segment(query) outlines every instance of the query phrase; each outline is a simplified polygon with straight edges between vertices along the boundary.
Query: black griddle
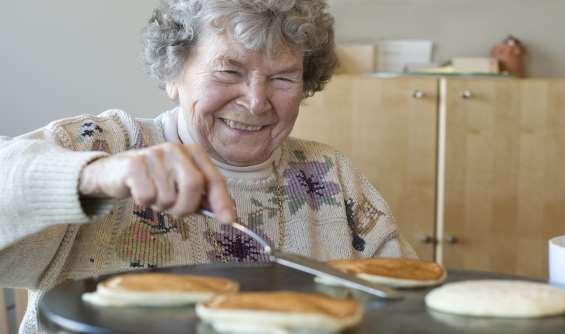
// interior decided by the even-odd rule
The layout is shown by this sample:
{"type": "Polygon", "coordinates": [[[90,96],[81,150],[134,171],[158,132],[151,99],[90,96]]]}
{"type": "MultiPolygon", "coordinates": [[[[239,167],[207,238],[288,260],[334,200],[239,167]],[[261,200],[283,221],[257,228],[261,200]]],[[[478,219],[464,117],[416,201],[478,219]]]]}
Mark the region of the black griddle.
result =
{"type": "MultiPolygon", "coordinates": [[[[132,333],[210,334],[215,333],[209,326],[199,321],[193,307],[148,308],[144,307],[99,307],[82,302],[81,293],[95,291],[97,282],[110,276],[102,276],[63,284],[52,289],[44,295],[39,304],[39,315],[41,323],[52,333],[132,333]]],[[[565,334],[565,316],[561,316],[536,319],[511,319],[464,317],[437,312],[427,309],[423,300],[430,288],[402,290],[405,299],[395,301],[382,301],[359,293],[355,296],[365,304],[365,312],[361,325],[344,333],[351,334],[398,333],[506,333],[519,334],[531,333],[542,334],[565,334]]],[[[309,292],[320,292],[338,295],[348,293],[345,289],[328,287],[314,283],[312,276],[274,264],[267,265],[208,264],[148,270],[154,272],[163,272],[183,274],[196,274],[218,276],[233,279],[239,282],[242,291],[258,291],[287,290],[309,292]]],[[[447,282],[482,279],[525,279],[519,277],[492,273],[458,270],[449,270],[447,282]]]]}

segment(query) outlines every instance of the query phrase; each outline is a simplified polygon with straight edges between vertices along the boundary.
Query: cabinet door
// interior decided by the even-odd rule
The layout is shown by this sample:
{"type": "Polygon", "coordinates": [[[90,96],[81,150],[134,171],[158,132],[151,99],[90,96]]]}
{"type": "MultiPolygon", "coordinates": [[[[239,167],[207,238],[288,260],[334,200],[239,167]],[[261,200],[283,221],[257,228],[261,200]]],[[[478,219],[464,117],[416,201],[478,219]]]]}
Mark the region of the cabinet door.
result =
{"type": "Polygon", "coordinates": [[[547,277],[547,243],[551,236],[565,234],[565,80],[467,80],[449,79],[441,86],[445,93],[446,128],[444,238],[453,242],[444,244],[443,253],[445,266],[503,272],[540,277],[547,277]]]}
{"type": "Polygon", "coordinates": [[[9,333],[9,329],[8,318],[9,320],[7,306],[5,300],[5,289],[0,288],[0,333],[9,333]]]}
{"type": "Polygon", "coordinates": [[[305,101],[292,134],[297,137],[315,140],[332,145],[347,155],[386,199],[403,234],[414,247],[422,259],[432,260],[434,234],[437,110],[437,80],[433,78],[403,78],[385,79],[366,76],[335,76],[324,91],[305,101]]]}

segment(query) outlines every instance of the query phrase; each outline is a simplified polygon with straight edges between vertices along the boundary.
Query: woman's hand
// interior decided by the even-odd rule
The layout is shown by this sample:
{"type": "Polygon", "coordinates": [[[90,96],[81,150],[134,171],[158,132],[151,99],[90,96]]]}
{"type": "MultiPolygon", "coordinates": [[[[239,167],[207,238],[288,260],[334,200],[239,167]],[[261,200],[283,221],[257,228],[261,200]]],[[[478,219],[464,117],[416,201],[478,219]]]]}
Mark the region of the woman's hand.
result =
{"type": "Polygon", "coordinates": [[[84,167],[80,176],[79,189],[81,196],[101,198],[114,198],[118,199],[130,197],[138,204],[166,211],[175,216],[185,216],[199,210],[202,201],[207,200],[220,221],[230,222],[236,219],[232,201],[230,197],[223,177],[210,160],[204,149],[199,145],[189,145],[165,143],[144,149],[129,151],[96,160],[84,167]]]}

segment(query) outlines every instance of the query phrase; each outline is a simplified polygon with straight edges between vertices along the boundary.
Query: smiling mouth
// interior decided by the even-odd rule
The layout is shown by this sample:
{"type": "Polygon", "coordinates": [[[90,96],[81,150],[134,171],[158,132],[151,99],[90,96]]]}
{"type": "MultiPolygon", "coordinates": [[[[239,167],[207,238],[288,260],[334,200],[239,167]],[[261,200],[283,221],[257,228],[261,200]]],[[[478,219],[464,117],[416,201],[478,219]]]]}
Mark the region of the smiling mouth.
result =
{"type": "Polygon", "coordinates": [[[242,123],[235,121],[222,118],[221,119],[229,128],[237,130],[244,131],[254,132],[259,131],[266,127],[266,126],[257,125],[253,125],[242,123]]]}

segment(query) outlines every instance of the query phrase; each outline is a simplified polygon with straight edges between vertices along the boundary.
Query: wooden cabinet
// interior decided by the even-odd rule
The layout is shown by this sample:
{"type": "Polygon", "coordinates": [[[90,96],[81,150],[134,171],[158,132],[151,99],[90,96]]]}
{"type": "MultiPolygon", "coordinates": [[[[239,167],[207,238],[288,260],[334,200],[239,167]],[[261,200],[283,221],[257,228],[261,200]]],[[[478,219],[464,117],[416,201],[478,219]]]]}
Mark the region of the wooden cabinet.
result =
{"type": "Polygon", "coordinates": [[[0,288],[0,333],[9,333],[9,326],[8,321],[9,317],[8,314],[8,310],[5,299],[5,290],[0,288]]]}
{"type": "Polygon", "coordinates": [[[565,234],[565,80],[516,80],[454,79],[442,81],[442,91],[445,114],[445,186],[443,227],[439,237],[456,243],[444,243],[441,255],[446,266],[512,273],[537,277],[545,277],[547,272],[547,242],[553,236],[565,234]]]}
{"type": "Polygon", "coordinates": [[[547,272],[547,240],[552,236],[565,234],[565,80],[468,79],[448,78],[378,78],[367,76],[336,76],[324,91],[305,102],[292,135],[328,143],[347,154],[389,202],[401,230],[423,259],[435,259],[451,267],[513,273],[543,278],[547,272]]]}
{"type": "Polygon", "coordinates": [[[402,232],[416,249],[421,258],[433,259],[434,248],[432,243],[425,243],[421,240],[433,241],[434,237],[435,223],[435,208],[437,125],[437,81],[432,78],[405,78],[385,80],[367,76],[336,76],[324,91],[305,101],[292,135],[303,138],[312,139],[332,145],[345,153],[383,195],[389,204],[402,232]]]}

